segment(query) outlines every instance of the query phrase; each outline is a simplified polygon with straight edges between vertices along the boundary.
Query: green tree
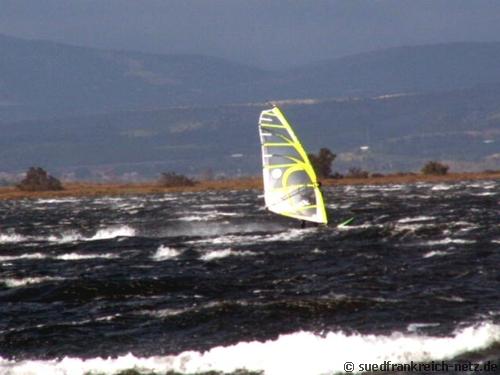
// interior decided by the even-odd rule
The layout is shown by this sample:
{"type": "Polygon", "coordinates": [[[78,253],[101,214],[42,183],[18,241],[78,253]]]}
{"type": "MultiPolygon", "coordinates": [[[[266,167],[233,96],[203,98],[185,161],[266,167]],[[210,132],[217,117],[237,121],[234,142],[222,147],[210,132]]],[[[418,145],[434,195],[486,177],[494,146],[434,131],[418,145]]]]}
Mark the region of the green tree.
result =
{"type": "Polygon", "coordinates": [[[332,153],[328,148],[321,148],[318,154],[308,154],[309,159],[319,179],[320,178],[327,178],[331,176],[332,170],[331,165],[335,158],[336,158],[336,154],[332,153]]]}
{"type": "Polygon", "coordinates": [[[354,167],[350,168],[346,177],[353,178],[368,178],[369,176],[369,172],[367,171],[365,171],[358,167],[354,167]]]}
{"type": "Polygon", "coordinates": [[[50,175],[43,169],[39,167],[31,167],[27,172],[25,177],[17,186],[17,188],[23,191],[40,191],[63,190],[63,187],[60,181],[56,178],[50,175]]]}
{"type": "Polygon", "coordinates": [[[430,161],[425,164],[425,165],[421,170],[422,174],[429,175],[446,175],[450,166],[443,164],[436,161],[430,161]]]}
{"type": "Polygon", "coordinates": [[[165,173],[161,173],[161,175],[159,181],[159,185],[163,187],[174,187],[193,186],[195,185],[195,181],[183,175],[175,173],[176,172],[167,172],[165,173]]]}

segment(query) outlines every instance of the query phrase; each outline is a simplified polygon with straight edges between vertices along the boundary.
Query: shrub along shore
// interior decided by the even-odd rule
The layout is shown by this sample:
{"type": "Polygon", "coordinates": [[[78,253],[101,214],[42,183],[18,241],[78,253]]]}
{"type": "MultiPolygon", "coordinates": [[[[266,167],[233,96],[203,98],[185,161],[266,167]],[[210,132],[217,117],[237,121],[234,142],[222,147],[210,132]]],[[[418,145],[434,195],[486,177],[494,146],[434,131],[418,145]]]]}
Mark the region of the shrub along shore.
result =
{"type": "MultiPolygon", "coordinates": [[[[14,199],[39,198],[81,197],[130,195],[143,194],[157,194],[171,192],[193,192],[200,191],[262,189],[262,179],[258,177],[249,177],[247,178],[205,181],[199,181],[191,186],[185,186],[165,187],[156,182],[131,184],[119,183],[68,182],[63,184],[63,190],[53,191],[22,191],[15,187],[0,187],[0,200],[14,199]]],[[[492,172],[466,173],[450,173],[445,175],[397,174],[376,177],[358,178],[325,179],[321,181],[324,187],[340,185],[400,184],[420,182],[445,182],[475,180],[500,180],[500,171],[492,172]]]]}

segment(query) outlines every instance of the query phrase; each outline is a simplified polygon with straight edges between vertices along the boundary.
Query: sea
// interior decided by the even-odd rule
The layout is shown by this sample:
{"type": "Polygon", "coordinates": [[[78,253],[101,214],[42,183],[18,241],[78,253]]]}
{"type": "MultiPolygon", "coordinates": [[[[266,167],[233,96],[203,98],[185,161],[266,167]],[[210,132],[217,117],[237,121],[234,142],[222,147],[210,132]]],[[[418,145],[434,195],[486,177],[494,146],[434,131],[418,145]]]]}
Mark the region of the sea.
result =
{"type": "Polygon", "coordinates": [[[316,375],[370,372],[429,374],[500,373],[500,180],[439,183],[335,186],[324,189],[331,225],[300,229],[300,222],[267,212],[260,190],[191,192],[136,196],[9,200],[0,202],[0,375],[43,374],[227,374],[316,375]],[[351,226],[338,228],[335,224],[354,216],[351,226]]]}

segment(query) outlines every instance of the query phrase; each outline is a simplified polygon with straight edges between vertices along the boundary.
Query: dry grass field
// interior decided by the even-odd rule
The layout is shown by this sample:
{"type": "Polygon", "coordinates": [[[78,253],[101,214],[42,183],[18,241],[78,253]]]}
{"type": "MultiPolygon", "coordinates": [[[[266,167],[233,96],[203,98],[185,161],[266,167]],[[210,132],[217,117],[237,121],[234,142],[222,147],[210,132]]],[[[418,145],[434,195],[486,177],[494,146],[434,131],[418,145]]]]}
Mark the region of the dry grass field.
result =
{"type": "MultiPolygon", "coordinates": [[[[135,184],[111,183],[86,183],[80,182],[64,183],[64,190],[60,191],[27,192],[21,191],[15,187],[0,187],[0,200],[12,199],[70,197],[87,196],[115,196],[137,194],[151,194],[171,192],[189,192],[215,190],[231,190],[262,189],[262,181],[260,177],[249,177],[247,178],[206,181],[199,181],[194,186],[184,187],[162,187],[155,182],[135,184]]],[[[388,175],[380,177],[358,178],[328,179],[322,181],[323,186],[371,184],[402,184],[422,181],[435,182],[445,182],[450,181],[500,179],[500,171],[485,173],[452,173],[442,176],[433,176],[417,174],[403,174],[388,175]]]]}

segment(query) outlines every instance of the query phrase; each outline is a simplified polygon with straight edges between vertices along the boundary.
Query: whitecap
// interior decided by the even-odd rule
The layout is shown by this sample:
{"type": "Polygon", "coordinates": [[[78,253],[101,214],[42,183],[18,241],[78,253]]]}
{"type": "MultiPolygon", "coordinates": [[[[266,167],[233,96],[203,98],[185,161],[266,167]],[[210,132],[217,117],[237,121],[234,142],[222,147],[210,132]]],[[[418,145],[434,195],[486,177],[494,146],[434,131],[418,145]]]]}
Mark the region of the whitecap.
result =
{"type": "Polygon", "coordinates": [[[78,198],[60,198],[54,199],[56,198],[45,199],[41,198],[43,199],[38,199],[33,203],[42,204],[62,203],[73,203],[78,202],[81,200],[78,198]]]}
{"type": "MultiPolygon", "coordinates": [[[[151,310],[151,309],[139,311],[135,314],[142,315],[146,315],[151,316],[157,318],[162,318],[179,315],[190,312],[203,310],[206,309],[215,308],[224,304],[224,302],[220,301],[214,301],[198,305],[196,304],[192,306],[184,308],[167,308],[156,310],[151,310]]],[[[233,301],[232,303],[241,304],[245,304],[237,301],[233,301]]]]}
{"type": "Polygon", "coordinates": [[[174,220],[185,221],[207,221],[217,219],[223,217],[233,217],[240,216],[240,214],[236,213],[229,212],[209,211],[205,212],[190,212],[190,215],[177,218],[174,220]]]}
{"type": "Polygon", "coordinates": [[[214,371],[233,372],[239,369],[245,369],[249,371],[263,371],[267,375],[316,375],[334,373],[344,373],[344,364],[348,361],[354,364],[355,373],[360,372],[360,363],[382,363],[387,360],[396,363],[424,362],[451,359],[468,352],[482,350],[500,342],[500,326],[489,322],[485,322],[475,326],[471,326],[455,331],[450,336],[432,336],[409,333],[395,332],[389,335],[359,334],[347,334],[341,331],[328,333],[321,335],[303,331],[282,335],[273,340],[263,341],[240,342],[229,346],[218,346],[204,352],[186,351],[176,355],[141,357],[129,354],[113,358],[90,358],[86,359],[71,357],[47,360],[12,360],[0,358],[0,373],[14,375],[31,375],[42,373],[48,375],[82,375],[88,373],[100,373],[111,374],[130,369],[146,372],[161,372],[174,371],[186,373],[192,373],[214,371]]]}
{"type": "Polygon", "coordinates": [[[133,237],[136,233],[135,229],[125,225],[126,226],[120,226],[110,227],[99,229],[95,235],[87,240],[97,240],[110,239],[118,237],[133,237]]]}
{"type": "Polygon", "coordinates": [[[410,332],[417,332],[423,328],[434,327],[440,326],[440,323],[410,323],[407,327],[407,331],[410,332]]]}
{"type": "Polygon", "coordinates": [[[230,235],[230,234],[218,237],[212,238],[189,241],[187,243],[197,244],[202,243],[208,243],[216,245],[237,243],[238,244],[252,244],[264,242],[285,241],[290,241],[299,240],[309,234],[316,232],[316,228],[309,228],[305,229],[291,229],[286,231],[264,235],[230,235]]]}
{"type": "Polygon", "coordinates": [[[53,234],[45,237],[41,236],[24,236],[16,233],[6,234],[0,234],[0,243],[11,243],[33,241],[45,241],[55,243],[66,243],[80,241],[88,241],[108,239],[112,239],[118,237],[130,237],[135,236],[136,232],[135,229],[125,225],[123,226],[115,226],[99,229],[93,236],[87,237],[84,236],[80,233],[74,230],[63,232],[57,235],[53,234]]]}
{"type": "Polygon", "coordinates": [[[337,226],[336,229],[339,230],[345,231],[348,230],[363,229],[374,228],[384,228],[384,225],[382,224],[365,223],[365,224],[356,225],[348,224],[350,225],[341,226],[337,226]]]}
{"type": "Polygon", "coordinates": [[[214,250],[210,251],[204,254],[200,257],[200,259],[206,261],[210,261],[216,259],[224,258],[230,256],[251,256],[256,254],[250,251],[235,251],[229,248],[230,249],[214,250]]]}
{"type": "Polygon", "coordinates": [[[425,224],[403,224],[405,225],[396,224],[395,229],[397,232],[406,231],[414,232],[426,226],[425,224]]]}
{"type": "Polygon", "coordinates": [[[43,282],[58,281],[65,280],[59,277],[53,277],[45,276],[43,277],[37,277],[15,278],[8,278],[0,279],[0,284],[3,284],[9,288],[21,287],[27,285],[43,283],[43,282]]]}
{"type": "Polygon", "coordinates": [[[443,239],[439,240],[428,241],[423,243],[425,245],[430,246],[448,244],[472,244],[476,242],[475,240],[471,240],[456,238],[452,238],[448,237],[443,239]]]}
{"type": "Polygon", "coordinates": [[[79,241],[92,241],[97,240],[112,239],[118,237],[131,237],[135,235],[135,231],[132,227],[126,226],[115,226],[103,228],[99,229],[93,236],[86,237],[74,230],[61,233],[61,235],[52,235],[45,238],[37,238],[40,240],[45,240],[51,242],[59,243],[63,243],[79,241]]]}
{"type": "Polygon", "coordinates": [[[436,191],[440,191],[449,190],[453,188],[453,185],[437,184],[439,185],[434,185],[431,189],[431,190],[436,191]]]}
{"type": "Polygon", "coordinates": [[[52,235],[46,238],[49,242],[62,243],[74,242],[82,240],[82,235],[75,231],[69,231],[67,232],[62,232],[60,236],[52,235]]]}
{"type": "Polygon", "coordinates": [[[15,255],[0,256],[0,261],[9,261],[27,259],[43,259],[47,257],[46,255],[39,253],[25,253],[27,254],[15,255]]]}
{"type": "Polygon", "coordinates": [[[384,185],[380,186],[379,190],[382,191],[397,191],[401,190],[405,188],[405,185],[401,185],[397,184],[398,185],[384,185]]]}
{"type": "Polygon", "coordinates": [[[13,243],[22,242],[27,240],[27,237],[14,233],[10,233],[12,234],[0,234],[0,244],[3,243],[13,243]]]}
{"type": "Polygon", "coordinates": [[[398,223],[411,223],[415,222],[426,221],[435,220],[435,217],[431,216],[419,216],[415,217],[408,217],[398,220],[398,223]]]}
{"type": "Polygon", "coordinates": [[[55,257],[54,258],[54,259],[63,260],[81,260],[102,258],[109,259],[114,258],[118,258],[118,256],[114,254],[109,253],[97,254],[89,254],[71,253],[67,253],[65,254],[59,255],[55,257]]]}
{"type": "Polygon", "coordinates": [[[162,261],[174,258],[180,255],[180,251],[176,250],[176,249],[161,245],[157,250],[152,256],[151,258],[156,261],[162,261]]]}
{"type": "Polygon", "coordinates": [[[436,256],[441,256],[448,255],[448,252],[442,251],[430,251],[423,255],[423,258],[428,258],[436,256]]]}

